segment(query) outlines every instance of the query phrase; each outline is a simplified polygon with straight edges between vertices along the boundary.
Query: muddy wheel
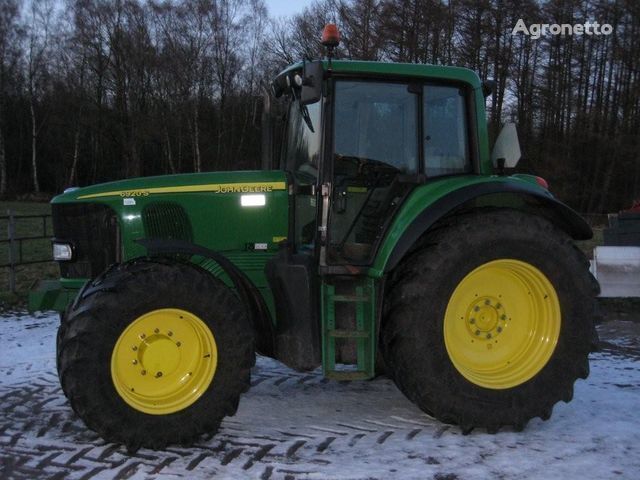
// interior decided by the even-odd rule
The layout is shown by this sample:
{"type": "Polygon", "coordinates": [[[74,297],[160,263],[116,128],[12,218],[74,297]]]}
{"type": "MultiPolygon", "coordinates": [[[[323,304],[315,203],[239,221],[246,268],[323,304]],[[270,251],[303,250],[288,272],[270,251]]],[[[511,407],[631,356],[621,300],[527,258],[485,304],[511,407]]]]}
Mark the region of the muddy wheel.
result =
{"type": "Polygon", "coordinates": [[[569,238],[545,219],[513,210],[494,210],[455,217],[426,237],[423,247],[405,259],[393,275],[385,300],[381,349],[397,386],[421,408],[444,422],[459,424],[466,433],[475,427],[484,427],[492,433],[507,425],[520,429],[533,417],[549,418],[554,404],[561,400],[571,401],[574,381],[589,375],[588,354],[598,341],[595,329],[597,285],[588,271],[588,263],[569,238]]]}
{"type": "Polygon", "coordinates": [[[240,394],[249,388],[250,370],[255,361],[251,329],[241,305],[230,289],[206,272],[193,265],[173,262],[135,261],[111,269],[81,293],[81,297],[67,313],[60,330],[58,353],[59,374],[63,388],[74,410],[88,426],[107,440],[125,444],[131,451],[141,447],[163,448],[169,444],[189,444],[201,434],[216,432],[223,417],[236,413],[240,394]]]}

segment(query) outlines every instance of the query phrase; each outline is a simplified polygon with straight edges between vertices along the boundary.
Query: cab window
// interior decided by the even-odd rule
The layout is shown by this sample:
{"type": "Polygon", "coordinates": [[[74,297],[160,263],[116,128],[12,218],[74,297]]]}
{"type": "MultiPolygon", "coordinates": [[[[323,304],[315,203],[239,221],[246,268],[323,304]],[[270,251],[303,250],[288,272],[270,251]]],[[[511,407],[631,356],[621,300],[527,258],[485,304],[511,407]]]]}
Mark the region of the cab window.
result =
{"type": "Polygon", "coordinates": [[[424,89],[423,96],[424,102],[423,109],[425,174],[430,177],[471,172],[472,168],[470,158],[464,90],[457,87],[432,85],[426,85],[424,89]]]}
{"type": "Polygon", "coordinates": [[[301,107],[296,99],[290,103],[288,117],[285,145],[283,150],[285,169],[293,174],[297,181],[304,183],[315,183],[317,178],[318,166],[320,158],[321,126],[321,101],[301,107]]]}
{"type": "MultiPolygon", "coordinates": [[[[295,188],[317,184],[318,173],[321,151],[321,101],[301,107],[297,100],[292,100],[288,112],[286,134],[283,151],[283,161],[286,170],[292,174],[293,183],[295,188]]],[[[316,200],[310,189],[299,193],[295,196],[294,212],[293,241],[298,251],[312,252],[316,226],[316,200]]]]}
{"type": "Polygon", "coordinates": [[[336,155],[387,163],[405,173],[415,173],[417,169],[417,114],[416,95],[409,92],[406,84],[394,83],[352,81],[341,81],[336,83],[335,118],[334,136],[335,140],[334,150],[336,155]]]}

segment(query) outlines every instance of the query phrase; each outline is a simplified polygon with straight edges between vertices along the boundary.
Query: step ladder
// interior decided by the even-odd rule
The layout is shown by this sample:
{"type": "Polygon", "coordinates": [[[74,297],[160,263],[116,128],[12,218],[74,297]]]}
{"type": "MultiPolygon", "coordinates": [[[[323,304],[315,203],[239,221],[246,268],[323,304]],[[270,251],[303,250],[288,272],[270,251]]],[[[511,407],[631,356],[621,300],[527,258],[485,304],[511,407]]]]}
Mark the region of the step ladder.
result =
{"type": "Polygon", "coordinates": [[[355,380],[372,378],[375,374],[376,313],[375,280],[367,277],[359,278],[352,278],[349,285],[350,293],[336,293],[336,288],[334,284],[323,282],[321,290],[322,322],[322,356],[323,374],[328,378],[338,380],[355,380]],[[357,361],[356,370],[336,370],[336,346],[337,340],[350,340],[356,343],[357,361]],[[336,317],[336,304],[346,304],[351,315],[355,316],[355,328],[345,329],[336,327],[339,323],[336,317]]]}

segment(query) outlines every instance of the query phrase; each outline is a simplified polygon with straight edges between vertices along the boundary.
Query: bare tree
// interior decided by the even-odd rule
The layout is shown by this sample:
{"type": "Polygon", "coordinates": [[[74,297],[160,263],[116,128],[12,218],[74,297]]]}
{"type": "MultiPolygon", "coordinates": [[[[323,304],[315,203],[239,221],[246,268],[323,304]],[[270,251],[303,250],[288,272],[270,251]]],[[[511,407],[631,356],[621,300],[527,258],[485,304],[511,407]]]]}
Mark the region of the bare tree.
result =
{"type": "Polygon", "coordinates": [[[258,167],[260,156],[261,89],[282,67],[305,58],[322,58],[326,54],[319,41],[324,24],[337,23],[344,39],[336,54],[340,58],[455,65],[474,69],[482,79],[496,79],[496,91],[487,103],[491,136],[495,135],[505,117],[517,122],[525,156],[520,167],[550,178],[559,197],[582,211],[604,211],[618,209],[640,195],[640,53],[636,40],[640,32],[640,3],[628,0],[315,0],[300,15],[270,20],[263,0],[31,0],[22,5],[19,0],[5,0],[0,6],[0,193],[39,190],[54,192],[70,184],[83,184],[137,175],[258,167]],[[519,17],[527,23],[580,23],[594,19],[614,25],[612,35],[544,36],[534,41],[530,36],[510,34],[519,17]]]}
{"type": "Polygon", "coordinates": [[[5,119],[5,101],[10,82],[15,82],[15,78],[17,74],[18,62],[20,58],[19,43],[21,40],[21,30],[18,23],[19,19],[19,12],[17,0],[10,0],[0,6],[0,196],[6,195],[7,191],[7,164],[5,142],[5,134],[3,126],[5,119]]]}
{"type": "Polygon", "coordinates": [[[44,89],[47,76],[47,65],[52,22],[54,11],[54,2],[50,0],[31,0],[29,6],[28,29],[27,71],[28,85],[28,97],[31,122],[31,164],[34,193],[40,193],[40,185],[38,177],[37,152],[37,143],[39,132],[43,125],[43,121],[38,122],[36,109],[38,100],[44,89]]]}

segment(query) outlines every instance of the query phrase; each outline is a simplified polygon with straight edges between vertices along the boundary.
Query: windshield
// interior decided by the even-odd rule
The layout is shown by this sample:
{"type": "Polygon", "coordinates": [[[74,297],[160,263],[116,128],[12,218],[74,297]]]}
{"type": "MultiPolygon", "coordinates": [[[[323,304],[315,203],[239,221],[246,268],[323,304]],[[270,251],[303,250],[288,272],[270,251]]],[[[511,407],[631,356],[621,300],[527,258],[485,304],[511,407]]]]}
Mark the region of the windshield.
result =
{"type": "Polygon", "coordinates": [[[289,109],[283,158],[286,169],[294,174],[300,181],[315,182],[320,159],[321,127],[321,101],[306,106],[301,108],[298,100],[293,100],[290,104],[289,109]]]}
{"type": "Polygon", "coordinates": [[[338,81],[336,85],[334,140],[334,149],[336,156],[384,163],[406,173],[415,173],[417,169],[418,148],[417,123],[417,96],[409,92],[407,84],[396,83],[355,81],[338,81]]]}

